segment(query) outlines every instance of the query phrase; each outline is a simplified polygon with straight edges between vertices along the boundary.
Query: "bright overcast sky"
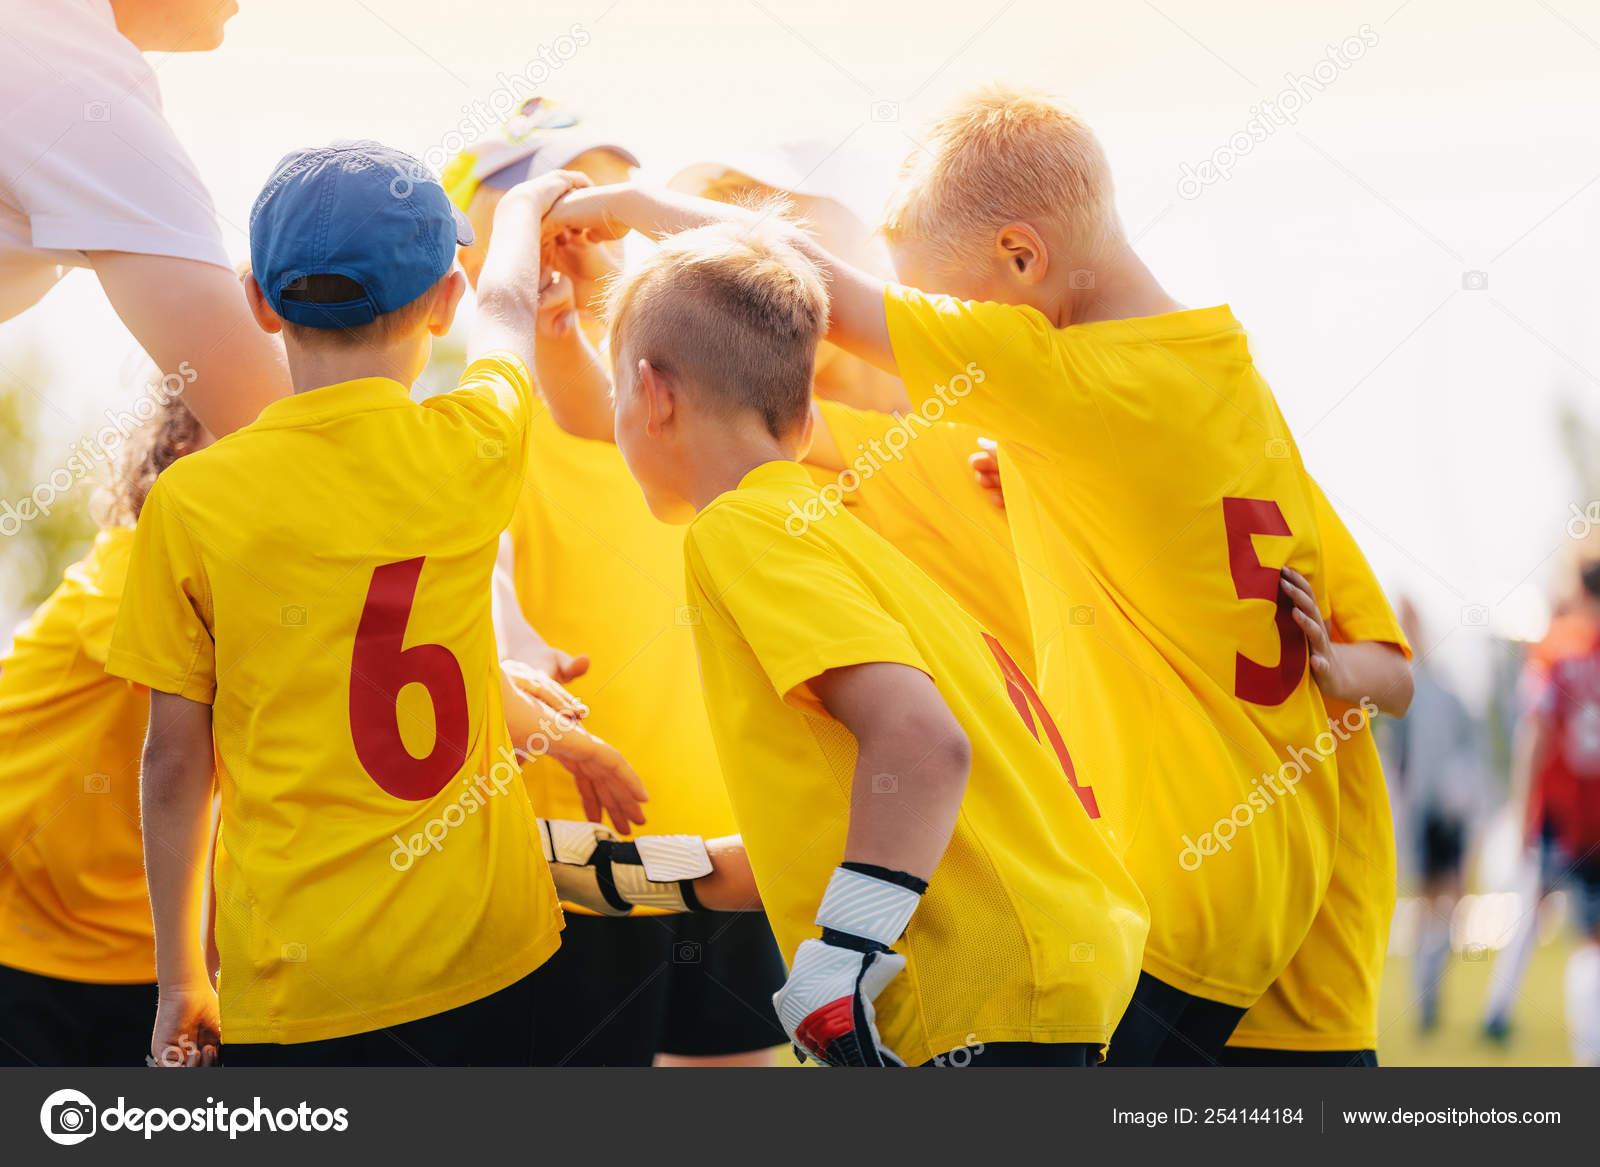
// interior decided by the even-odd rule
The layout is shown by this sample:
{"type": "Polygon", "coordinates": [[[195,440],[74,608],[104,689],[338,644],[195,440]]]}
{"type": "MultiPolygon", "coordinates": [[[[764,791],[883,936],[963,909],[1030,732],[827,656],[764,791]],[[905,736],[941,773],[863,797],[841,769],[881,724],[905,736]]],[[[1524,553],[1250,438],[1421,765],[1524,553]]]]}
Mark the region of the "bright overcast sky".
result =
{"type": "MultiPolygon", "coordinates": [[[[600,119],[656,173],[721,152],[799,142],[830,161],[813,177],[873,212],[919,124],[965,86],[992,78],[1044,85],[1073,101],[1104,137],[1118,178],[1121,213],[1158,277],[1186,304],[1231,303],[1252,334],[1254,351],[1317,474],[1391,588],[1422,599],[1445,657],[1471,658],[1485,634],[1460,622],[1461,609],[1484,604],[1499,633],[1536,635],[1572,504],[1582,506],[1556,436],[1557,401],[1600,402],[1594,233],[1600,201],[1600,10],[1577,0],[1495,4],[1460,0],[1251,2],[1228,0],[947,2],[943,0],[767,0],[538,2],[490,0],[246,0],[220,52],[157,59],[167,112],[214,192],[230,248],[242,258],[249,201],[277,158],[289,148],[344,137],[375,137],[427,157],[503,73],[547,72],[544,91],[600,119]],[[1298,120],[1252,143],[1225,180],[1179,190],[1183,164],[1200,165],[1301,76],[1298,120]],[[1314,71],[1347,41],[1342,62],[1314,71]]],[[[31,313],[0,326],[0,363],[40,344],[51,361],[64,445],[74,436],[65,415],[88,416],[116,398],[130,343],[87,275],[79,272],[31,313]]]]}

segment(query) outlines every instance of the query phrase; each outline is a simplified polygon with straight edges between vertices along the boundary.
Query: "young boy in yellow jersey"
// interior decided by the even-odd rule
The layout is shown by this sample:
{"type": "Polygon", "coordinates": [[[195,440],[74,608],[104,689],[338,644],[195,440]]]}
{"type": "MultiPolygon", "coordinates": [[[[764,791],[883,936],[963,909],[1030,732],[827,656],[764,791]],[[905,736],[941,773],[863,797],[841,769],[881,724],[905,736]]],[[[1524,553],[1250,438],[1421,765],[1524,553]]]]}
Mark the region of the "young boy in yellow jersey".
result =
{"type": "MultiPolygon", "coordinates": [[[[825,269],[833,299],[828,338],[904,379],[913,404],[938,398],[958,417],[998,438],[1013,470],[1008,515],[1030,608],[1040,689],[1085,782],[1093,785],[1118,849],[1151,905],[1151,929],[1139,992],[1114,1043],[1114,1064],[1206,1064],[1216,1060],[1237,1021],[1284,968],[1310,927],[1330,875],[1338,812],[1335,766],[1311,747],[1327,726],[1323,700],[1306,673],[1307,645],[1278,582],[1282,565],[1296,565],[1323,599],[1321,548],[1297,450],[1269,389],[1253,366],[1243,329],[1226,306],[1187,311],[1166,294],[1132,250],[1115,216],[1108,165],[1090,130],[1045,98],[995,89],[966,100],[938,123],[908,164],[884,229],[902,286],[865,275],[804,240],[797,245],[825,269]]],[[[547,217],[547,232],[610,239],[631,226],[653,236],[748,215],[628,185],[576,192],[547,217]]]]}
{"type": "Polygon", "coordinates": [[[1312,672],[1327,702],[1339,779],[1340,811],[1337,846],[1328,890],[1311,928],[1290,963],[1240,1021],[1221,1060],[1229,1066],[1376,1066],[1378,996],[1395,900],[1395,843],[1384,774],[1370,724],[1373,713],[1402,717],[1411,699],[1410,646],[1381,588],[1351,534],[1314,481],[1310,485],[1323,544],[1330,612],[1326,619],[1317,610],[1305,580],[1286,570],[1286,587],[1296,603],[1296,620],[1309,636],[1312,672]]]}
{"type": "Polygon", "coordinates": [[[127,438],[117,453],[111,481],[99,499],[102,526],[88,555],[67,569],[63,581],[21,628],[0,669],[0,910],[0,1066],[141,1065],[146,1054],[155,999],[155,958],[139,828],[138,773],[148,709],[147,691],[105,671],[105,662],[139,512],[155,477],[176,460],[211,440],[180,400],[171,399],[127,438]]]}
{"type": "MultiPolygon", "coordinates": [[[[621,266],[620,244],[557,250],[553,289],[547,291],[534,367],[539,388],[529,421],[528,466],[496,578],[501,654],[548,668],[587,702],[586,728],[616,747],[642,775],[651,792],[650,830],[718,837],[735,830],[700,689],[691,625],[685,614],[681,529],[653,518],[613,444],[572,437],[558,426],[551,412],[574,393],[610,391],[594,347],[605,345],[599,282],[621,266]],[[586,673],[578,679],[566,659],[546,644],[585,654],[586,673]],[[598,390],[584,375],[599,374],[598,390]]],[[[570,1066],[769,1065],[784,1036],[767,1004],[785,974],[771,931],[758,911],[736,918],[636,913],[626,918],[602,918],[569,910],[561,949],[546,966],[536,1024],[543,1062],[570,1066]]],[[[571,108],[535,96],[500,131],[469,147],[445,169],[444,186],[475,226],[475,241],[461,252],[463,270],[474,282],[491,235],[495,208],[509,186],[559,169],[578,171],[598,183],[626,180],[639,160],[612,138],[595,131],[571,108]]],[[[588,817],[565,777],[546,761],[534,760],[523,771],[534,806],[545,818],[573,820],[588,817]]]]}
{"type": "Polygon", "coordinates": [[[251,216],[251,310],[265,331],[282,333],[296,392],[226,439],[168,469],[150,493],[140,519],[107,670],[152,689],[141,804],[160,996],[151,1052],[163,1065],[215,1063],[223,1041],[230,1065],[526,1064],[532,1055],[531,974],[557,949],[562,917],[511,751],[489,610],[489,582],[498,536],[514,505],[524,461],[540,265],[538,215],[578,179],[559,173],[509,192],[497,212],[497,245],[484,263],[470,363],[457,390],[417,405],[407,394],[466,287],[453,259],[470,232],[437,183],[415,159],[372,143],[343,143],[286,155],[258,197],[251,216]],[[215,753],[222,805],[214,876],[221,1007],[207,975],[198,924],[215,753]],[[432,844],[395,860],[413,834],[432,844]]]}
{"type": "Polygon", "coordinates": [[[797,1050],[821,1063],[839,1065],[941,1064],[952,1051],[969,1050],[972,1065],[1094,1065],[1131,993],[1147,921],[1141,895],[1091,822],[1095,793],[1072,783],[1053,725],[1003,647],[906,558],[843,510],[825,515],[797,535],[785,528],[792,501],[803,505],[816,491],[797,458],[809,440],[813,361],[829,313],[822,279],[777,223],[692,232],[669,240],[639,270],[619,280],[611,302],[616,440],[655,515],[688,524],[684,553],[702,677],[723,770],[757,883],[791,972],[774,1005],[797,1050]]]}

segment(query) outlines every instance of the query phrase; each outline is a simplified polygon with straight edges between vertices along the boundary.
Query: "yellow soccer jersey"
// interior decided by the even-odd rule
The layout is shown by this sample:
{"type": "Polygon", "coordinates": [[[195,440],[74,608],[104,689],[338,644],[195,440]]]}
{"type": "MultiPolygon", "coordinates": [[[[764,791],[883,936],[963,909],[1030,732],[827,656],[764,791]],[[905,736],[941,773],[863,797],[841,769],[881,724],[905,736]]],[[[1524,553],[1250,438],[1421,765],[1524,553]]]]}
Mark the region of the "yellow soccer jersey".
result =
{"type": "Polygon", "coordinates": [[[923,569],[979,622],[1004,644],[1026,676],[1036,679],[1031,631],[1010,532],[1004,512],[979,488],[967,459],[977,451],[981,431],[959,424],[929,421],[915,412],[901,417],[857,409],[836,401],[818,400],[817,407],[845,466],[839,472],[807,463],[818,489],[817,508],[841,504],[923,569]]]}
{"type": "Polygon", "coordinates": [[[1312,748],[1327,715],[1308,671],[1306,643],[1279,588],[1279,568],[1291,563],[1324,594],[1316,523],[1297,450],[1269,389],[1253,367],[1244,331],[1226,306],[1059,329],[1033,308],[953,300],[891,285],[886,296],[887,325],[899,368],[913,401],[944,400],[950,416],[995,434],[1008,457],[1007,508],[1030,609],[1042,697],[1059,722],[1079,772],[1094,788],[1152,911],[1144,970],[1182,991],[1235,1006],[1249,1006],[1280,972],[1304,937],[1326,888],[1339,815],[1333,761],[1312,748]]]}
{"type": "MultiPolygon", "coordinates": [[[[1395,901],[1395,850],[1392,819],[1381,762],[1366,715],[1360,708],[1327,702],[1332,730],[1340,739],[1336,752],[1340,795],[1339,837],[1327,894],[1307,936],[1285,970],[1240,1022],[1229,1044],[1255,1048],[1326,1051],[1376,1049],[1378,997],[1395,901]]],[[[1346,527],[1313,481],[1312,488],[1324,550],[1333,638],[1342,642],[1375,641],[1396,644],[1410,657],[1411,649],[1371,569],[1346,527]]]]}
{"type": "Polygon", "coordinates": [[[63,581],[18,632],[12,649],[0,667],[0,873],[0,964],[55,978],[98,983],[138,983],[155,981],[152,921],[145,880],[139,818],[139,767],[148,708],[146,691],[106,672],[105,662],[133,540],[131,527],[101,530],[89,554],[66,571],[63,581]]]}
{"type": "Polygon", "coordinates": [[[449,1010],[504,988],[539,966],[559,946],[560,912],[504,724],[489,599],[497,542],[520,488],[531,385],[523,363],[506,353],[474,362],[455,391],[416,405],[400,383],[376,377],[327,386],[269,404],[256,421],[164,471],[144,506],[107,668],[151,688],[211,704],[223,811],[215,874],[222,1021],[227,1042],[304,1042],[369,1031],[449,1010]]]}
{"type": "Polygon", "coordinates": [[[876,999],[877,1024],[887,1046],[912,1065],[974,1041],[1105,1042],[1131,997],[1148,920],[1142,896],[1090,818],[1098,791],[1074,785],[1069,760],[1037,695],[1001,645],[909,560],[850,514],[838,510],[796,533],[787,528],[791,503],[803,506],[816,492],[805,469],[787,461],[760,465],[704,509],[689,526],[684,552],[707,704],[732,801],[769,919],[786,958],[818,932],[813,920],[830,874],[843,857],[856,755],[856,741],[811,694],[808,680],[831,668],[876,662],[904,663],[930,675],[972,744],[971,774],[954,836],[898,949],[909,965],[876,999]]]}
{"type": "MultiPolygon", "coordinates": [[[[645,831],[718,837],[735,831],[702,696],[692,628],[684,613],[683,528],[654,518],[614,444],[577,438],[561,430],[536,398],[530,423],[528,470],[510,528],[514,548],[516,592],[525,618],[552,646],[591,656],[590,671],[568,687],[591,706],[585,726],[622,752],[650,792],[645,831]]],[[[524,772],[535,807],[545,818],[585,818],[572,777],[551,760],[530,761],[524,772]]]]}

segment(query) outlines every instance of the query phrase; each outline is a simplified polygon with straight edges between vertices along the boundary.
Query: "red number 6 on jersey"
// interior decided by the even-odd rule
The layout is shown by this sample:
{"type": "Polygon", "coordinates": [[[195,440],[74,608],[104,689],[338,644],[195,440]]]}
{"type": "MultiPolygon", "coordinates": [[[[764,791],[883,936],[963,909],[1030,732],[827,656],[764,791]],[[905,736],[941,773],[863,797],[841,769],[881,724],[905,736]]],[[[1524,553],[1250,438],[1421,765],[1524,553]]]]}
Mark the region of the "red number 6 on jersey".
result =
{"type": "Polygon", "coordinates": [[[360,763],[381,789],[398,798],[416,802],[432,798],[459,772],[466,759],[470,727],[465,681],[459,663],[447,648],[436,643],[404,647],[405,632],[425,558],[419,557],[375,568],[357,629],[352,660],[349,711],[353,742],[360,763]],[[433,705],[435,730],[433,749],[420,759],[409,752],[400,734],[397,703],[401,689],[414,682],[426,688],[433,705]]]}

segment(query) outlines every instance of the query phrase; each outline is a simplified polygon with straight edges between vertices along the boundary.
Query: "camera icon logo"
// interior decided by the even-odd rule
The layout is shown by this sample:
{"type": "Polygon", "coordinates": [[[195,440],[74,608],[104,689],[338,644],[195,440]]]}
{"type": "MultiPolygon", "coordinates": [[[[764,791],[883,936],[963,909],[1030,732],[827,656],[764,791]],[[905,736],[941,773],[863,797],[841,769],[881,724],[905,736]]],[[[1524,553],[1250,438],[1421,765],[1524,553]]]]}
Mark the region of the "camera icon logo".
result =
{"type": "Polygon", "coordinates": [[[281,610],[280,616],[282,624],[287,627],[303,627],[307,625],[308,619],[308,613],[306,607],[299,605],[286,605],[281,610]]]}
{"type": "Polygon", "coordinates": [[[1072,626],[1087,626],[1095,624],[1095,608],[1090,605],[1076,605],[1069,609],[1069,621],[1072,626]]]}
{"type": "Polygon", "coordinates": [[[498,439],[483,439],[478,442],[477,454],[480,459],[487,460],[496,460],[502,457],[504,453],[504,442],[498,439]]]}
{"type": "Polygon", "coordinates": [[[891,123],[900,121],[900,105],[896,102],[885,100],[873,101],[870,108],[870,119],[876,123],[891,123]]]}
{"type": "Polygon", "coordinates": [[[1071,945],[1069,951],[1069,960],[1073,963],[1090,963],[1095,961],[1096,955],[1095,945],[1091,943],[1079,942],[1071,945]]]}
{"type": "Polygon", "coordinates": [[[304,943],[296,942],[291,942],[281,945],[280,956],[284,962],[301,963],[305,962],[307,958],[307,948],[304,943]]]}
{"type": "Polygon", "coordinates": [[[680,940],[673,945],[673,962],[680,964],[695,964],[700,963],[702,954],[702,945],[696,941],[680,940]]]}
{"type": "Polygon", "coordinates": [[[1266,441],[1264,449],[1265,457],[1274,460],[1284,460],[1290,457],[1290,447],[1288,441],[1282,438],[1271,438],[1266,441]]]}
{"type": "Polygon", "coordinates": [[[62,1089],[52,1093],[45,1099],[40,1112],[41,1128],[48,1139],[60,1145],[76,1145],[94,1135],[97,1129],[97,1109],[92,1100],[78,1090],[62,1089]]]}
{"type": "Polygon", "coordinates": [[[1481,270],[1470,270],[1463,273],[1462,280],[1462,289],[1468,291],[1482,291],[1488,288],[1488,273],[1481,270]]]}
{"type": "Polygon", "coordinates": [[[93,773],[85,776],[84,783],[85,794],[105,794],[110,792],[111,779],[109,775],[104,773],[93,773]]]}
{"type": "Polygon", "coordinates": [[[85,103],[83,107],[83,120],[92,123],[105,123],[111,120],[112,109],[110,101],[96,100],[85,103]]]}
{"type": "Polygon", "coordinates": [[[1471,962],[1479,962],[1486,961],[1489,957],[1489,949],[1487,945],[1480,943],[1473,943],[1465,946],[1462,951],[1463,960],[1471,962]]]}
{"type": "Polygon", "coordinates": [[[889,773],[880,773],[872,776],[870,789],[873,794],[893,794],[898,792],[898,779],[896,775],[889,773]]]}
{"type": "Polygon", "coordinates": [[[1461,607],[1461,625],[1468,627],[1484,627],[1488,625],[1490,612],[1487,605],[1479,604],[1471,604],[1461,607]]]}
{"type": "Polygon", "coordinates": [[[1090,269],[1074,269],[1069,274],[1069,287],[1074,290],[1087,290],[1092,289],[1097,285],[1094,271],[1090,269]]]}
{"type": "Polygon", "coordinates": [[[689,627],[699,625],[701,621],[700,609],[696,606],[690,605],[677,606],[675,613],[675,623],[680,626],[689,627]]]}

